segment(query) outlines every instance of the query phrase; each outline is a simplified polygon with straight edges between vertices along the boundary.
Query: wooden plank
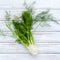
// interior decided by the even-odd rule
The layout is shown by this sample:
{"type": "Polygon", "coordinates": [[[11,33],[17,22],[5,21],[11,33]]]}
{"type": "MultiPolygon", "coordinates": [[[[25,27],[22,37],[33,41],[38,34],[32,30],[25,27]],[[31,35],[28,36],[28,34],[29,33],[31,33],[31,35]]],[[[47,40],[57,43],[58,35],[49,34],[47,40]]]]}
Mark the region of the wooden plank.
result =
{"type": "MultiPolygon", "coordinates": [[[[15,43],[13,42],[15,42],[15,38],[7,37],[9,36],[4,37],[0,36],[0,60],[60,60],[60,26],[50,22],[50,24],[53,26],[49,27],[45,27],[41,28],[41,27],[36,30],[37,31],[39,32],[34,32],[34,36],[39,49],[39,54],[36,56],[31,56],[27,50],[26,51],[26,47],[25,49],[21,44],[15,43]]],[[[13,0],[1,0],[0,3],[0,20],[2,20],[3,22],[2,24],[0,21],[0,29],[6,31],[3,33],[5,33],[10,36],[11,35],[9,31],[5,25],[4,21],[3,20],[5,20],[5,17],[4,19],[5,15],[5,11],[11,11],[12,17],[14,16],[12,15],[20,15],[22,12],[24,8],[23,5],[24,0],[18,0],[20,1],[15,0],[11,1],[13,0]]],[[[47,0],[49,1],[43,0],[38,0],[40,1],[36,0],[36,5],[35,3],[36,14],[37,12],[38,14],[40,7],[42,10],[50,8],[53,9],[49,12],[51,13],[52,13],[52,15],[57,19],[55,20],[60,20],[60,2],[59,4],[60,0],[47,0]],[[37,10],[38,8],[38,12],[37,10]]],[[[27,1],[28,4],[32,3],[34,1],[35,1],[35,0],[32,0],[27,1]]]]}
{"type": "MultiPolygon", "coordinates": [[[[27,49],[25,48],[23,48],[25,47],[20,44],[16,43],[0,43],[0,54],[24,54],[22,53],[28,54],[29,53],[27,49]]],[[[37,45],[38,49],[38,52],[41,54],[60,54],[60,43],[38,43],[37,45]]]]}
{"type": "Polygon", "coordinates": [[[13,0],[11,0],[7,1],[9,0],[4,0],[6,1],[3,0],[1,1],[0,2],[0,9],[1,7],[4,8],[8,8],[19,7],[21,8],[24,1],[24,0],[21,1],[21,0],[19,2],[16,0],[11,1],[13,0]],[[13,2],[13,3],[12,4],[12,2],[13,2]]]}
{"type": "MultiPolygon", "coordinates": [[[[37,43],[42,43],[40,42],[45,43],[60,43],[60,32],[34,32],[34,36],[35,40],[37,43]]],[[[16,41],[16,38],[11,37],[11,34],[6,32],[7,36],[2,37],[4,36],[0,36],[0,44],[1,42],[4,43],[8,43],[6,42],[12,43],[16,41]],[[10,37],[9,38],[9,36],[10,36],[10,37]]]]}
{"type": "Polygon", "coordinates": [[[36,42],[40,42],[41,44],[41,42],[46,43],[55,43],[53,42],[59,43],[60,41],[60,32],[35,32],[34,37],[36,41],[36,42]]]}
{"type": "Polygon", "coordinates": [[[48,54],[50,55],[46,54],[40,54],[37,56],[32,56],[28,54],[2,54],[4,55],[0,54],[0,59],[3,60],[9,60],[7,59],[12,60],[18,60],[16,59],[21,60],[19,59],[24,60],[59,60],[60,58],[60,54],[56,55],[57,54],[48,54]]]}
{"type": "Polygon", "coordinates": [[[37,0],[36,3],[36,8],[40,8],[38,7],[44,8],[42,7],[47,8],[60,8],[59,6],[60,4],[59,3],[60,1],[58,0],[52,0],[54,1],[50,0],[46,1],[47,0],[38,0],[40,1],[37,0]]]}
{"type": "MultiPolygon", "coordinates": [[[[50,9],[49,14],[51,14],[54,18],[56,20],[60,20],[60,15],[59,17],[60,13],[60,10],[53,9],[55,10],[50,9]]],[[[36,13],[34,14],[37,14],[43,11],[45,11],[49,9],[49,8],[45,9],[36,9],[35,11],[36,13]]]]}
{"type": "MultiPolygon", "coordinates": [[[[35,6],[36,5],[35,7],[37,8],[41,8],[42,7],[43,8],[60,8],[60,7],[59,7],[60,3],[59,4],[60,0],[52,0],[54,1],[50,0],[46,1],[47,0],[36,0],[37,1],[36,2],[35,6]]],[[[17,8],[15,7],[19,8],[23,8],[23,6],[22,6],[24,2],[24,0],[20,1],[22,0],[19,0],[19,2],[16,0],[12,0],[14,1],[10,0],[9,1],[7,0],[3,0],[1,1],[0,2],[0,9],[1,7],[4,8],[13,8],[13,7],[17,8]],[[12,4],[12,2],[13,2],[13,3],[12,4]]],[[[33,1],[30,0],[25,2],[29,3],[28,4],[28,5],[32,3],[34,1],[35,1],[35,0],[31,0],[33,1]]]]}
{"type": "Polygon", "coordinates": [[[0,60],[60,60],[60,54],[55,55],[57,54],[40,54],[36,56],[32,56],[29,54],[0,54],[0,60]]]}
{"type": "MultiPolygon", "coordinates": [[[[24,9],[7,9],[3,10],[5,9],[0,9],[0,20],[5,20],[5,17],[6,13],[4,12],[8,11],[9,13],[9,10],[12,17],[15,15],[19,16],[19,14],[20,16],[23,10],[24,12],[24,9]]],[[[60,10],[50,10],[50,14],[56,19],[54,20],[60,20],[60,10]]],[[[34,9],[35,13],[35,15],[41,12],[41,11],[45,11],[49,9],[34,9]]]]}
{"type": "MultiPolygon", "coordinates": [[[[33,27],[33,32],[34,30],[35,29],[35,31],[60,31],[60,24],[58,24],[54,23],[50,21],[50,22],[47,23],[51,25],[50,27],[48,26],[41,27],[39,26],[36,30],[35,27],[36,28],[38,24],[35,24],[33,27]]],[[[0,29],[4,31],[9,31],[9,30],[6,26],[6,25],[4,21],[0,21],[0,29]]],[[[60,21],[58,21],[59,23],[60,23],[60,21]]]]}

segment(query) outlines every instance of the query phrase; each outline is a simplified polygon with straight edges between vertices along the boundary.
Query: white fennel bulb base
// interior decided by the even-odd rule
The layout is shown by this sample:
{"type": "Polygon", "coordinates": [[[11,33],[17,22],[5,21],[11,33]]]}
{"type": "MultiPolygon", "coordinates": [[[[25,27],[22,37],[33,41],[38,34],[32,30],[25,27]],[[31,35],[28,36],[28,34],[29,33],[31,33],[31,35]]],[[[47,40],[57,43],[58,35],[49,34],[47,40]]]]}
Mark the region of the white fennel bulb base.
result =
{"type": "Polygon", "coordinates": [[[28,47],[28,49],[32,55],[37,55],[38,53],[38,49],[36,45],[30,44],[28,47]]]}

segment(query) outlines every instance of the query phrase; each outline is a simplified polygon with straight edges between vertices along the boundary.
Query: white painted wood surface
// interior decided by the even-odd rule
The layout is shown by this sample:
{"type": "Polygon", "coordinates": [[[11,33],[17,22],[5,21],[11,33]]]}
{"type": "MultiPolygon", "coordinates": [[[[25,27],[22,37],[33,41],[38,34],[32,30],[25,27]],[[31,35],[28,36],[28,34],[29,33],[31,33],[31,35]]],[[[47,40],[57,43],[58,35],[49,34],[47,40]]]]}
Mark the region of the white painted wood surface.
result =
{"type": "MultiPolygon", "coordinates": [[[[19,44],[15,42],[15,38],[9,37],[7,37],[12,35],[11,34],[5,25],[5,20],[4,15],[5,17],[5,11],[10,11],[13,17],[13,15],[20,15],[24,9],[24,8],[23,4],[25,0],[0,0],[0,29],[4,31],[5,34],[6,32],[7,36],[3,36],[5,37],[0,36],[0,60],[60,60],[60,25],[58,25],[54,23],[49,21],[49,22],[51,25],[51,27],[39,27],[35,32],[34,30],[34,35],[36,43],[39,49],[39,54],[36,56],[31,56],[30,54],[25,47],[20,44],[19,44]]],[[[36,11],[37,14],[39,11],[45,10],[50,8],[51,9],[50,12],[56,19],[54,20],[57,20],[60,24],[60,0],[26,0],[27,3],[30,4],[34,1],[36,1],[36,4],[33,6],[35,6],[34,10],[36,11]]]]}

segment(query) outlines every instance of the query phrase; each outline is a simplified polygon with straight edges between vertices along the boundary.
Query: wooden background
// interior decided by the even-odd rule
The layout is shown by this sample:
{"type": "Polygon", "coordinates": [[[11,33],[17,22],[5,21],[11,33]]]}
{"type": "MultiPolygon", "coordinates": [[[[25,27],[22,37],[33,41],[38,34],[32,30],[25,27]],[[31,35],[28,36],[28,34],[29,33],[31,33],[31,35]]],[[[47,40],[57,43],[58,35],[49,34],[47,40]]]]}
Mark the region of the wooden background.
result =
{"type": "MultiPolygon", "coordinates": [[[[51,27],[41,27],[36,30],[36,32],[34,32],[34,34],[35,40],[39,49],[39,54],[36,56],[31,56],[27,50],[26,51],[26,47],[25,49],[21,44],[15,43],[15,39],[11,37],[5,36],[6,37],[0,36],[0,60],[60,60],[60,25],[54,24],[56,23],[49,22],[51,25],[51,27]]],[[[36,13],[38,13],[40,11],[45,10],[49,8],[51,9],[50,12],[51,14],[52,12],[52,14],[60,24],[60,0],[4,0],[0,0],[0,29],[4,31],[4,33],[5,33],[10,36],[11,34],[5,25],[5,17],[4,19],[5,15],[5,11],[10,11],[13,17],[13,15],[19,15],[24,10],[24,6],[23,5],[24,1],[25,1],[29,4],[28,5],[32,3],[34,1],[36,1],[35,8],[36,13]]]]}

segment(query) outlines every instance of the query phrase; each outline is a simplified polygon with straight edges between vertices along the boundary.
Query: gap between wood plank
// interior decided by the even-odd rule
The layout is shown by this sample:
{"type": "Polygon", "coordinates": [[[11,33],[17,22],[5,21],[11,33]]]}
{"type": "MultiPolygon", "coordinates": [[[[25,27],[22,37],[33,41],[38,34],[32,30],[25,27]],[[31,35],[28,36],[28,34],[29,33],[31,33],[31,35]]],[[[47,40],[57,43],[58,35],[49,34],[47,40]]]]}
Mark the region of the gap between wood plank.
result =
{"type": "MultiPolygon", "coordinates": [[[[6,22],[4,21],[8,22],[5,20],[0,20],[1,23],[1,21],[6,22]]],[[[60,22],[60,20],[55,20],[58,21],[60,22]]],[[[49,21],[48,20],[48,22],[49,22],[49,21]]],[[[51,22],[51,21],[50,20],[50,22],[51,22]]]]}
{"type": "MultiPolygon", "coordinates": [[[[49,34],[54,33],[60,33],[60,31],[32,31],[34,35],[35,34],[48,34],[51,33],[49,34]]],[[[8,34],[11,34],[11,32],[9,31],[2,31],[5,32],[8,34]]]]}
{"type": "MultiPolygon", "coordinates": [[[[55,43],[52,42],[52,43],[45,43],[45,42],[41,43],[40,42],[35,44],[50,44],[50,45],[57,45],[60,44],[60,42],[59,43],[56,43],[56,42],[55,43]]],[[[1,43],[0,44],[10,44],[10,43],[7,42],[1,43]]],[[[16,43],[13,43],[14,46],[15,44],[23,45],[16,42],[16,43]]],[[[12,44],[12,43],[11,44],[12,44]]]]}
{"type": "MultiPolygon", "coordinates": [[[[41,54],[41,53],[37,55],[60,55],[60,54],[45,54],[47,53],[41,54]]],[[[0,54],[1,55],[21,55],[21,54],[9,54],[5,53],[7,54],[0,54]]],[[[23,56],[24,55],[31,55],[29,53],[25,54],[27,53],[22,53],[23,56]]]]}
{"type": "MultiPolygon", "coordinates": [[[[43,55],[41,54],[45,55],[43,54],[51,55],[51,54],[55,55],[59,54],[60,56],[60,53],[39,53],[38,55],[40,54],[43,55]]],[[[0,53],[1,54],[10,54],[8,55],[13,54],[31,54],[29,53],[0,53]]]]}
{"type": "MultiPolygon", "coordinates": [[[[21,10],[19,9],[23,10],[25,8],[19,8],[15,7],[11,8],[5,8],[7,7],[3,8],[5,7],[0,7],[0,10],[21,10]]],[[[39,10],[39,9],[43,10],[47,9],[54,10],[60,10],[60,8],[34,8],[34,10],[39,10]]]]}
{"type": "MultiPolygon", "coordinates": [[[[60,42],[35,42],[38,44],[60,44],[60,42]]],[[[8,44],[12,43],[16,43],[14,42],[0,42],[0,44],[3,43],[3,44],[7,44],[10,43],[8,44]]],[[[18,44],[19,44],[19,43],[18,42],[18,44]]]]}

